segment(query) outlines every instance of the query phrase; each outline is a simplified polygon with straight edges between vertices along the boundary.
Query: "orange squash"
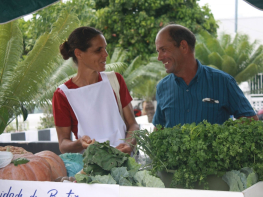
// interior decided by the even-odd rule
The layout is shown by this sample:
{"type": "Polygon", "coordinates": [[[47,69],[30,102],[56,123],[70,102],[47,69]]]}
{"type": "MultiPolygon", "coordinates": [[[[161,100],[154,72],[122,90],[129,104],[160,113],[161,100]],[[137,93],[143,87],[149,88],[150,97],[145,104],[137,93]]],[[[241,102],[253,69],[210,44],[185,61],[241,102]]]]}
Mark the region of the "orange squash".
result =
{"type": "Polygon", "coordinates": [[[0,170],[0,179],[16,180],[20,180],[41,181],[51,181],[51,176],[52,174],[51,167],[47,161],[43,158],[29,153],[24,153],[26,154],[14,154],[13,160],[20,158],[26,158],[30,161],[28,163],[22,164],[16,166],[12,163],[1,169],[0,170]]]}
{"type": "Polygon", "coordinates": [[[59,177],[62,177],[67,176],[67,171],[64,163],[62,159],[56,154],[50,151],[41,151],[41,152],[34,154],[43,158],[50,164],[52,172],[51,180],[53,181],[59,177]]]}

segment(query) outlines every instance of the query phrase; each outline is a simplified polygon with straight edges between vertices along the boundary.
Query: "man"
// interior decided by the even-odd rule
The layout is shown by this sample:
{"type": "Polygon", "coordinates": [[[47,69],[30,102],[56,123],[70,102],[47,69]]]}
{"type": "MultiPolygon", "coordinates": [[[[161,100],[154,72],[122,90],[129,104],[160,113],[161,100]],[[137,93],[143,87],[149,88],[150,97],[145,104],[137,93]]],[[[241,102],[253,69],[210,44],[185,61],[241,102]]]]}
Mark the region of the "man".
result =
{"type": "Polygon", "coordinates": [[[198,123],[206,120],[212,124],[216,123],[221,124],[225,122],[233,114],[235,118],[246,117],[259,120],[250,104],[236,83],[233,77],[222,71],[203,65],[196,59],[194,54],[196,38],[192,32],[183,26],[172,24],[165,27],[158,32],[155,43],[158,54],[158,60],[163,62],[166,69],[166,73],[171,73],[159,82],[156,93],[157,107],[153,120],[155,126],[159,124],[165,127],[172,127],[178,124],[182,124],[195,122],[198,123]]]}

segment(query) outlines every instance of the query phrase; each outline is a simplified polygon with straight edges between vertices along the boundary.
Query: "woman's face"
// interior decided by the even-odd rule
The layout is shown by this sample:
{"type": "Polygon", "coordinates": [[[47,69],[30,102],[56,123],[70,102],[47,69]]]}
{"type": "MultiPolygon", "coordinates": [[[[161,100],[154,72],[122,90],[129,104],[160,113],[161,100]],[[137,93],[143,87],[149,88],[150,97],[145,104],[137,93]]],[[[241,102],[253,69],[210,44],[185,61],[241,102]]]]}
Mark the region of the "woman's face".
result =
{"type": "Polygon", "coordinates": [[[78,58],[78,66],[82,65],[86,67],[96,71],[99,72],[105,71],[106,59],[108,55],[106,48],[107,44],[105,39],[103,35],[98,35],[91,40],[91,47],[86,50],[85,52],[81,52],[81,56],[82,57],[78,58]]]}

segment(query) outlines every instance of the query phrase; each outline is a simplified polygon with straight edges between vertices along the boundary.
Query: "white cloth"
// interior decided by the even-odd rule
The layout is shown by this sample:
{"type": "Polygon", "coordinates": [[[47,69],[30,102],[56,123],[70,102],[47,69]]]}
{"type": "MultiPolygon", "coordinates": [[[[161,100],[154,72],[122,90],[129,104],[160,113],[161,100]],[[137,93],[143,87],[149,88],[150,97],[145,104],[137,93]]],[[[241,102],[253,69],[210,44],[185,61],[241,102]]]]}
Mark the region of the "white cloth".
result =
{"type": "Polygon", "coordinates": [[[101,73],[102,81],[89,85],[75,89],[68,89],[65,84],[60,85],[59,87],[65,94],[75,114],[78,121],[78,138],[87,135],[92,139],[94,139],[99,142],[104,142],[109,140],[111,146],[115,147],[124,142],[126,129],[126,125],[120,115],[119,111],[113,91],[109,81],[105,73],[101,73]]]}

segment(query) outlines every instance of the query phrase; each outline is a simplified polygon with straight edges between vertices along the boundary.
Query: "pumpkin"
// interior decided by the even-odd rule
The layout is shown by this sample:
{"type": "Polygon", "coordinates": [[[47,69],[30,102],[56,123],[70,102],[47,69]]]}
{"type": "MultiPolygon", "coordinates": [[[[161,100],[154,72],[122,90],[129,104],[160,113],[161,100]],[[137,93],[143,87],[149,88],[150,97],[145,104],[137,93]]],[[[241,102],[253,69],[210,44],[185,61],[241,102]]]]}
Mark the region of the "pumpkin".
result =
{"type": "Polygon", "coordinates": [[[51,181],[51,177],[52,173],[51,168],[48,162],[43,158],[29,153],[24,153],[26,154],[14,154],[13,160],[12,161],[17,159],[20,158],[25,158],[29,160],[29,162],[24,164],[21,164],[16,166],[12,163],[1,169],[0,170],[0,179],[16,180],[20,180],[41,181],[51,181]]]}
{"type": "Polygon", "coordinates": [[[67,176],[67,171],[64,163],[62,159],[56,154],[50,151],[41,151],[41,152],[34,154],[43,158],[50,164],[52,172],[52,175],[51,180],[53,181],[59,177],[63,177],[67,176]]]}

